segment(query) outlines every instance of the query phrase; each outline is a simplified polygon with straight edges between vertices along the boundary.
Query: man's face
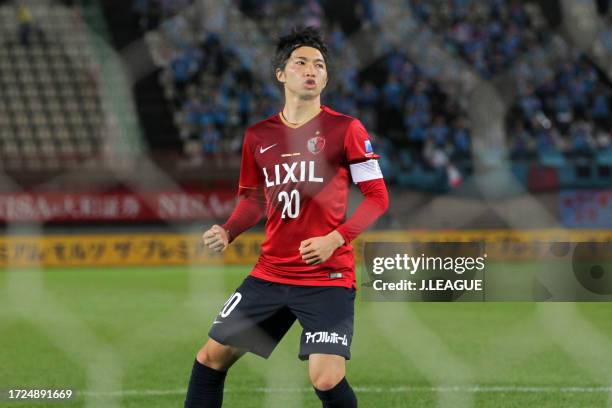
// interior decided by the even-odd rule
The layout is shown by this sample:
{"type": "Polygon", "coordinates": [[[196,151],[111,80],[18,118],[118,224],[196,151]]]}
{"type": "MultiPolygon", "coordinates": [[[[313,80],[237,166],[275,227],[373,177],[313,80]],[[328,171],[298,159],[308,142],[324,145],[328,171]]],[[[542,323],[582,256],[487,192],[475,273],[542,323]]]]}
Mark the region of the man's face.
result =
{"type": "Polygon", "coordinates": [[[284,83],[286,89],[290,92],[306,99],[319,96],[327,83],[327,68],[323,57],[320,51],[316,48],[305,46],[301,46],[293,51],[287,62],[284,70],[277,70],[276,75],[278,80],[284,83]]]}

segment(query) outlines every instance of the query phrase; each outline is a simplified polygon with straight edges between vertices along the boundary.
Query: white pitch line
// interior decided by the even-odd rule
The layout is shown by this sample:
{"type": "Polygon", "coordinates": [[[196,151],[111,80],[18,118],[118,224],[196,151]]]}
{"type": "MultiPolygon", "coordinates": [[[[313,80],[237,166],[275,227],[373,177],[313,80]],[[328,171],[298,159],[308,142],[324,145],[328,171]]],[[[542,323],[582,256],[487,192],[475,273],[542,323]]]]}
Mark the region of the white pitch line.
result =
{"type": "MultiPolygon", "coordinates": [[[[467,387],[461,386],[444,386],[430,387],[418,386],[378,387],[356,386],[352,388],[359,393],[397,393],[420,392],[445,392],[468,393],[607,393],[612,392],[612,386],[590,387],[586,387],[568,386],[564,387],[546,386],[480,386],[476,385],[467,387]]],[[[176,389],[174,390],[129,390],[105,392],[81,391],[75,391],[76,398],[80,395],[96,397],[152,396],[171,395],[182,395],[186,393],[186,389],[176,389]]],[[[225,393],[306,393],[313,392],[313,389],[308,387],[280,387],[276,388],[258,387],[252,388],[226,388],[225,393]]]]}

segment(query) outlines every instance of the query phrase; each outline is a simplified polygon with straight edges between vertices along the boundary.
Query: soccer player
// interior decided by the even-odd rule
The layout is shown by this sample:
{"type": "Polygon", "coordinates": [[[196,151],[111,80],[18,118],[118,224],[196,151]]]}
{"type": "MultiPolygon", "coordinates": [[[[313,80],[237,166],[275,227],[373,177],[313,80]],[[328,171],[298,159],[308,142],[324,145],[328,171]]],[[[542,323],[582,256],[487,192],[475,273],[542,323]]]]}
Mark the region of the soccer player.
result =
{"type": "Polygon", "coordinates": [[[387,210],[388,194],[369,136],[360,121],[321,105],[320,96],[328,81],[329,56],[326,46],[316,28],[299,28],[279,40],[273,64],[275,76],[284,88],[285,104],[282,111],[246,129],[243,146],[239,185],[239,202],[224,226],[214,225],[202,235],[206,246],[216,251],[222,251],[241,233],[254,225],[265,215],[267,219],[261,254],[251,273],[229,298],[213,322],[206,342],[196,355],[184,407],[220,407],[223,399],[223,387],[227,371],[247,350],[266,359],[297,318],[303,329],[300,342],[299,359],[309,361],[309,376],[323,407],[357,407],[356,397],[345,377],[345,360],[350,359],[350,347],[353,334],[354,304],[356,285],[351,241],[387,210]],[[350,218],[345,219],[351,178],[365,197],[350,218]]]}

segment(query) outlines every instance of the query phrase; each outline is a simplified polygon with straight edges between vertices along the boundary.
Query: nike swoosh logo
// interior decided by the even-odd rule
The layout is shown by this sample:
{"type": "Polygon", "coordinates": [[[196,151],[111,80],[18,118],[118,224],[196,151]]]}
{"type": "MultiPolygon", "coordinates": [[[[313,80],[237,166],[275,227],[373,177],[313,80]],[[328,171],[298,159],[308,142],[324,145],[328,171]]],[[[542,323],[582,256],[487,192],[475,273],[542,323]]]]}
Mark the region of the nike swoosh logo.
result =
{"type": "Polygon", "coordinates": [[[260,153],[263,153],[277,145],[279,143],[275,143],[275,144],[269,146],[265,148],[264,149],[261,145],[260,148],[260,153]]]}

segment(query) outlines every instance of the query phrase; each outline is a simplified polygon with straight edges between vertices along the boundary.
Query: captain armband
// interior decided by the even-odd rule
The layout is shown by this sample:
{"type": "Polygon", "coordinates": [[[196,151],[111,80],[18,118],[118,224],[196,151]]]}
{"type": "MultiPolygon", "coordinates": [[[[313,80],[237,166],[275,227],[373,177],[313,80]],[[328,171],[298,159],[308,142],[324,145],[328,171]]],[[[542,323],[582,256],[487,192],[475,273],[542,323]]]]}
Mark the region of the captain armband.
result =
{"type": "Polygon", "coordinates": [[[360,182],[372,180],[379,179],[383,178],[383,176],[377,160],[371,159],[366,161],[352,164],[350,164],[350,170],[353,181],[356,184],[360,182]]]}

